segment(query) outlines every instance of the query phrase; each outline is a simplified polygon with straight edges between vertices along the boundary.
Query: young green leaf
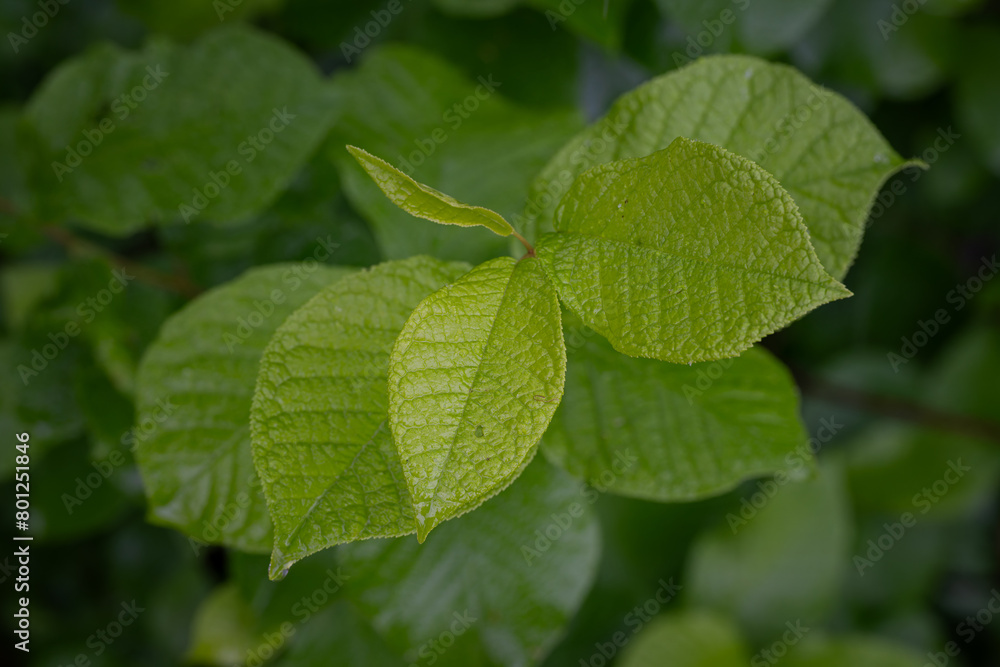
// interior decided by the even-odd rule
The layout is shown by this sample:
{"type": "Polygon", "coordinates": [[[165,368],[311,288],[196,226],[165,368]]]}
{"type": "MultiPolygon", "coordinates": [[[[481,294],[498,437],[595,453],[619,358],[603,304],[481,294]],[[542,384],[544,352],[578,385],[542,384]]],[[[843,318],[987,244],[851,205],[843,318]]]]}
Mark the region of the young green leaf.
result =
{"type": "Polygon", "coordinates": [[[357,147],[347,146],[348,150],[390,200],[403,210],[415,216],[441,224],[464,226],[483,226],[500,236],[508,236],[515,232],[505,219],[497,213],[486,208],[465,204],[428,186],[419,183],[383,160],[357,147]]]}
{"type": "MultiPolygon", "coordinates": [[[[510,241],[479,227],[468,228],[463,235],[439,225],[415,224],[411,216],[391,202],[344,148],[345,144],[362,146],[373,154],[388,157],[401,171],[450,196],[491,209],[509,220],[523,208],[528,187],[535,175],[569,138],[583,126],[577,111],[527,109],[505,99],[508,82],[485,69],[473,80],[445,60],[412,46],[390,45],[367,50],[359,68],[339,70],[330,83],[342,101],[336,105],[340,114],[329,135],[327,153],[342,177],[344,190],[353,207],[368,219],[379,245],[388,259],[403,259],[418,254],[479,263],[507,252],[510,241]]],[[[552,33],[543,19],[546,34],[552,33]]]]}
{"type": "Polygon", "coordinates": [[[549,459],[576,475],[618,494],[665,502],[689,501],[726,491],[745,479],[778,471],[807,470],[813,466],[805,431],[798,416],[798,395],[788,371],[762,348],[751,348],[735,359],[688,366],[652,360],[627,358],[613,351],[605,341],[595,336],[580,349],[569,351],[565,396],[543,440],[542,451],[549,459]]]}
{"type": "Polygon", "coordinates": [[[430,531],[443,521],[473,509],[506,487],[529,461],[562,396],[565,373],[565,351],[559,306],[555,293],[538,260],[529,256],[516,263],[512,258],[498,258],[482,264],[455,283],[431,295],[414,310],[394,346],[389,365],[389,421],[416,513],[418,537],[422,542],[430,531]]]}
{"type": "Polygon", "coordinates": [[[537,665],[558,640],[592,585],[600,558],[600,533],[597,518],[585,490],[568,475],[537,457],[511,486],[470,514],[442,526],[421,545],[412,539],[374,540],[349,544],[337,550],[345,571],[352,573],[345,590],[357,609],[373,623],[389,645],[408,658],[407,665],[417,662],[416,647],[430,646],[461,617],[465,631],[444,659],[447,665],[537,665]],[[553,518],[554,512],[565,516],[558,525],[553,518]],[[544,537],[559,529],[559,538],[544,537]]]}
{"type": "Polygon", "coordinates": [[[276,579],[295,562],[322,549],[352,540],[409,534],[416,529],[411,502],[387,422],[386,376],[391,348],[411,311],[426,297],[468,271],[469,266],[419,256],[408,260],[388,262],[331,285],[291,315],[275,334],[262,356],[250,419],[253,438],[254,463],[262,481],[275,531],[270,575],[276,579]]]}
{"type": "Polygon", "coordinates": [[[702,58],[689,66],[657,78],[622,96],[605,116],[564,146],[538,176],[532,187],[522,229],[529,241],[552,229],[560,196],[588,168],[614,160],[642,157],[662,149],[681,136],[718,145],[754,161],[776,177],[798,205],[824,267],[837,279],[842,279],[858,251],[874,196],[889,176],[914,162],[906,162],[895,153],[866,117],[844,97],[817,86],[793,68],[746,56],[727,55],[702,58]]]}
{"type": "Polygon", "coordinates": [[[851,294],[825,272],[812,247],[807,230],[792,199],[770,174],[754,163],[716,146],[678,137],[668,148],[644,158],[624,160],[598,166],[577,178],[558,209],[554,233],[543,236],[537,250],[564,301],[592,328],[606,337],[618,351],[630,355],[685,363],[734,357],[768,334],[776,331],[819,305],[851,294]]]}
{"type": "Polygon", "coordinates": [[[239,278],[205,293],[169,319],[143,358],[137,376],[137,425],[132,435],[137,459],[144,482],[152,521],[173,526],[202,541],[250,551],[265,551],[271,547],[271,524],[251,457],[248,419],[258,363],[267,342],[286,316],[325,286],[350,273],[348,269],[319,266],[310,274],[297,265],[285,264],[255,268],[239,278]]]}

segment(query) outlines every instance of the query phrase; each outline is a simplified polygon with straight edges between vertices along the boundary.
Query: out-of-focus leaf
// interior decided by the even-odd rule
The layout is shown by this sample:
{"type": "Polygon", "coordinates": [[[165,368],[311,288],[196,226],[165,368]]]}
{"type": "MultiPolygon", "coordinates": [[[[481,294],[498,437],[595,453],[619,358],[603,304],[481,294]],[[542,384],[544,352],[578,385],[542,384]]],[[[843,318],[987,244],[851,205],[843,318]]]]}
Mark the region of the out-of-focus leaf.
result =
{"type": "Polygon", "coordinates": [[[320,142],[332,118],[332,92],[307,60],[276,38],[246,28],[234,27],[212,32],[188,48],[157,42],[140,52],[125,52],[105,44],[59,66],[43,83],[25,109],[25,124],[40,152],[30,176],[39,194],[39,216],[53,220],[75,218],[104,233],[122,235],[153,222],[170,223],[204,218],[221,222],[242,220],[273,202],[320,142]]]}
{"type": "Polygon", "coordinates": [[[763,349],[754,347],[735,359],[691,366],[623,357],[595,336],[581,348],[569,351],[565,396],[543,440],[543,452],[553,461],[574,474],[615,493],[664,502],[686,501],[727,491],[746,478],[789,468],[790,457],[802,468],[811,458],[806,447],[807,437],[798,415],[798,393],[787,370],[763,349]]]}
{"type": "Polygon", "coordinates": [[[623,667],[660,667],[666,665],[673,667],[740,667],[747,663],[747,650],[736,626],[726,617],[709,613],[696,611],[660,617],[643,630],[635,640],[628,644],[619,664],[623,667]]]}
{"type": "Polygon", "coordinates": [[[805,482],[769,481],[756,484],[727,515],[725,525],[705,534],[691,549],[686,592],[695,605],[703,605],[735,617],[755,642],[771,642],[784,631],[786,622],[800,620],[807,625],[822,622],[830,611],[840,589],[842,577],[848,568],[851,533],[842,471],[836,463],[822,466],[819,478],[805,482]]]}
{"type": "Polygon", "coordinates": [[[599,556],[599,533],[583,494],[566,474],[537,459],[509,488],[473,512],[438,527],[422,546],[412,537],[354,543],[340,548],[344,570],[352,576],[346,588],[364,615],[408,664],[435,655],[437,665],[526,664],[540,661],[551,648],[590,587],[599,556]],[[450,633],[455,645],[443,650],[440,638],[450,633]]]}

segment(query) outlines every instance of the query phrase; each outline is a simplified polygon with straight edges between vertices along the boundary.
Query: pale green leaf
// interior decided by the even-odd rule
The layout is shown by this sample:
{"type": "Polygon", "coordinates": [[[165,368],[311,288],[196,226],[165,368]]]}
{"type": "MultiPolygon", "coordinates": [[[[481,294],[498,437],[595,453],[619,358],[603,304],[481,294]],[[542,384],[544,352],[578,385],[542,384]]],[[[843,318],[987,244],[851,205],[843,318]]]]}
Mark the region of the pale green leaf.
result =
{"type": "Polygon", "coordinates": [[[25,109],[24,124],[37,150],[37,162],[29,175],[38,194],[38,216],[55,221],[72,218],[106,234],[125,234],[154,222],[167,223],[206,219],[218,222],[241,221],[274,201],[322,140],[333,117],[332,91],[311,62],[282,41],[246,27],[231,26],[207,34],[193,45],[183,47],[157,42],[138,53],[104,45],[58,66],[42,84],[25,109]]]}
{"type": "Polygon", "coordinates": [[[409,534],[416,529],[411,502],[387,422],[386,374],[392,347],[408,316],[421,300],[468,271],[468,266],[417,256],[408,260],[388,262],[330,285],[288,318],[275,334],[262,357],[250,418],[255,465],[262,481],[275,531],[270,576],[277,578],[299,559],[335,544],[374,537],[409,534]]]}
{"type": "Polygon", "coordinates": [[[415,510],[418,537],[422,540],[440,522],[471,510],[506,487],[529,461],[562,396],[565,373],[565,351],[559,306],[554,291],[537,258],[527,257],[518,262],[502,257],[482,264],[455,283],[426,298],[413,312],[393,348],[388,374],[389,420],[415,510]]]}
{"type": "Polygon", "coordinates": [[[415,216],[441,224],[464,226],[483,226],[500,236],[510,236],[514,230],[502,216],[486,208],[464,204],[447,195],[415,181],[411,178],[383,160],[357,147],[347,146],[348,150],[390,200],[403,210],[415,216]]]}
{"type": "Polygon", "coordinates": [[[619,663],[620,667],[741,667],[748,663],[748,652],[737,627],[726,617],[703,611],[692,611],[686,613],[661,616],[643,629],[637,637],[627,645],[619,663]]]}
{"type": "Polygon", "coordinates": [[[367,218],[386,257],[407,258],[417,253],[478,263],[508,252],[509,241],[476,227],[463,234],[437,225],[415,224],[411,216],[393,204],[343,147],[348,144],[359,146],[386,159],[414,179],[460,200],[489,208],[508,220],[523,208],[531,179],[583,124],[575,111],[535,111],[516,106],[504,97],[507,83],[486,69],[473,81],[443,60],[415,48],[395,45],[367,51],[359,67],[337,75],[332,82],[341,99],[340,114],[327,143],[327,151],[342,175],[345,193],[355,208],[367,218]]]}
{"type": "Polygon", "coordinates": [[[800,208],[820,260],[835,278],[841,279],[854,259],[862,238],[870,206],[884,180],[908,164],[895,153],[866,118],[845,98],[816,86],[792,68],[745,56],[718,56],[698,60],[694,64],[658,78],[624,95],[612,106],[607,115],[569,142],[538,176],[532,188],[524,220],[512,219],[530,239],[553,228],[558,201],[575,179],[588,168],[613,160],[645,156],[665,148],[678,136],[713,143],[755,161],[776,177],[800,208]]]}
{"type": "Polygon", "coordinates": [[[800,646],[796,646],[789,650],[787,656],[782,663],[788,667],[882,667],[925,667],[930,664],[925,658],[908,647],[892,643],[876,637],[846,636],[846,637],[814,639],[809,638],[800,646]]]}
{"type": "Polygon", "coordinates": [[[652,360],[627,358],[613,351],[607,343],[595,336],[580,349],[569,351],[565,396],[543,440],[542,450],[549,459],[597,486],[622,495],[667,502],[692,500],[726,491],[744,479],[790,468],[792,461],[799,471],[811,466],[812,457],[807,446],[807,436],[798,416],[798,393],[787,370],[762,348],[752,348],[737,358],[688,366],[652,360]]]}
{"type": "Polygon", "coordinates": [[[303,265],[284,264],[258,268],[197,298],[167,321],[141,362],[137,378],[137,424],[130,438],[145,485],[151,520],[172,526],[201,541],[252,551],[265,551],[271,547],[271,524],[251,457],[249,417],[258,362],[271,335],[291,312],[328,284],[346,275],[349,270],[318,265],[311,272],[303,265]]]}
{"type": "Polygon", "coordinates": [[[667,148],[644,158],[622,160],[594,167],[577,179],[559,207],[555,221],[556,232],[542,236],[537,250],[565,303],[619,351],[629,355],[684,363],[731,357],[822,304],[851,294],[825,272],[810,243],[809,235],[793,201],[771,175],[752,162],[716,146],[679,137],[667,148]]]}
{"type": "Polygon", "coordinates": [[[352,574],[345,591],[408,665],[421,662],[421,648],[436,656],[436,666],[515,665],[539,664],[554,644],[592,586],[600,555],[600,533],[587,491],[563,472],[537,458],[509,488],[476,510],[435,530],[422,545],[411,538],[358,542],[339,548],[344,571],[352,574]],[[453,645],[443,652],[433,650],[432,642],[450,629],[460,629],[453,645]],[[458,617],[469,623],[455,624],[458,617]]]}
{"type": "Polygon", "coordinates": [[[787,477],[757,482],[734,500],[723,524],[701,536],[692,547],[687,567],[686,593],[694,604],[707,607],[735,618],[755,642],[772,642],[784,632],[786,622],[800,620],[807,625],[825,621],[843,584],[843,578],[850,567],[851,525],[842,473],[838,465],[825,465],[817,478],[804,482],[789,481],[787,477]]]}

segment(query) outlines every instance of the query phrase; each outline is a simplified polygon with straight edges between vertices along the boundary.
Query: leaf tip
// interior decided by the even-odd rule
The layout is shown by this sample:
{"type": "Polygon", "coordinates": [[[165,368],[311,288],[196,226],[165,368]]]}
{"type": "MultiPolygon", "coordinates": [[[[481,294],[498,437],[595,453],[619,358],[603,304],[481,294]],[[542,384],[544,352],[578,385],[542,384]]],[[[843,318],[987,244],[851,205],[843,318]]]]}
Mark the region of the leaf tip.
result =
{"type": "Polygon", "coordinates": [[[299,559],[289,559],[282,553],[276,549],[272,553],[269,568],[268,576],[271,581],[281,581],[286,577],[292,565],[296,563],[299,559]]]}

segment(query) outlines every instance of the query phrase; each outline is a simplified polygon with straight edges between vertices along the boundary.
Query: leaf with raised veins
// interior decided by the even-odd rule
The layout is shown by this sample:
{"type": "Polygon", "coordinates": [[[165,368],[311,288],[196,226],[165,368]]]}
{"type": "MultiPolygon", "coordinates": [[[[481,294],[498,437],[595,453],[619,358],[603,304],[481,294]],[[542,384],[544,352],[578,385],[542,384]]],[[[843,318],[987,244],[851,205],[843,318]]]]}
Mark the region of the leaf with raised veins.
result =
{"type": "Polygon", "coordinates": [[[413,312],[395,344],[389,364],[389,420],[415,510],[418,537],[422,542],[433,528],[445,520],[471,510],[506,487],[517,476],[530,459],[562,396],[565,373],[565,353],[559,305],[554,291],[537,258],[528,256],[517,262],[511,258],[498,258],[480,265],[458,281],[425,299],[413,312]]]}
{"type": "Polygon", "coordinates": [[[271,543],[271,525],[251,457],[248,421],[258,363],[268,340],[289,313],[327,285],[354,270],[318,265],[312,273],[290,263],[254,268],[237,279],[203,294],[167,321],[141,361],[137,376],[137,425],[133,433],[136,457],[146,490],[152,520],[170,525],[200,540],[249,551],[266,552],[271,543]]]}
{"type": "Polygon", "coordinates": [[[566,144],[539,174],[532,186],[524,220],[514,219],[530,242],[552,228],[560,197],[580,174],[594,166],[614,160],[643,157],[668,146],[677,136],[712,143],[757,162],[775,177],[795,200],[809,229],[817,254],[825,267],[836,279],[842,279],[855,257],[865,230],[868,213],[881,186],[892,174],[909,165],[921,164],[903,160],[856,107],[842,96],[818,86],[791,67],[741,55],[705,57],[688,66],[659,77],[623,95],[603,117],[566,144]]]}
{"type": "Polygon", "coordinates": [[[851,293],[825,272],[815,253],[796,205],[774,178],[755,163],[710,144],[678,138],[667,148],[644,158],[623,160],[595,167],[578,178],[559,206],[555,223],[556,232],[542,237],[537,250],[565,303],[623,354],[685,363],[734,357],[764,336],[779,329],[818,306],[851,293]]]}
{"type": "Polygon", "coordinates": [[[387,421],[386,375],[391,348],[411,311],[427,296],[468,271],[469,266],[418,256],[407,260],[388,262],[356,274],[328,287],[289,317],[273,337],[262,358],[251,415],[254,459],[276,530],[270,575],[276,579],[299,559],[328,547],[353,540],[409,534],[416,529],[412,506],[387,421]]]}
{"type": "Polygon", "coordinates": [[[664,502],[690,501],[728,491],[744,479],[794,467],[803,472],[813,465],[807,435],[798,415],[798,393],[788,371],[763,348],[751,348],[737,358],[688,366],[655,360],[627,358],[615,352],[604,340],[594,335],[582,348],[569,351],[565,396],[542,442],[542,452],[553,462],[593,484],[603,484],[611,493],[664,502]]]}
{"type": "Polygon", "coordinates": [[[419,183],[385,161],[355,146],[347,146],[347,149],[388,198],[401,209],[415,216],[441,224],[464,226],[482,226],[501,236],[510,236],[514,231],[508,222],[499,214],[487,208],[465,204],[424,184],[419,183]]]}

